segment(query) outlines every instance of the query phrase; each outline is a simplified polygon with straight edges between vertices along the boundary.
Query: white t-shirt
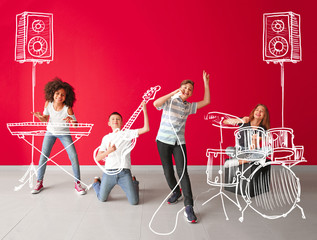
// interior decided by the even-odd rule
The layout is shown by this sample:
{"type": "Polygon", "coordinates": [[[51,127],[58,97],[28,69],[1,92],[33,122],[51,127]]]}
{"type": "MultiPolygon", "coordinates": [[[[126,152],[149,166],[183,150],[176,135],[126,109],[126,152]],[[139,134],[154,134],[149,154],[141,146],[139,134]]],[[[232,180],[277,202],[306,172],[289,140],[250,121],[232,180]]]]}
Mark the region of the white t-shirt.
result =
{"type": "Polygon", "coordinates": [[[75,116],[73,115],[69,115],[68,112],[68,106],[64,105],[64,106],[60,111],[56,111],[53,106],[53,102],[49,102],[47,106],[43,111],[43,115],[49,115],[49,121],[47,127],[47,131],[51,132],[52,134],[59,135],[65,135],[70,134],[69,126],[67,125],[65,120],[62,120],[69,116],[76,120],[75,116]]]}
{"type": "Polygon", "coordinates": [[[134,129],[136,130],[115,131],[111,133],[104,136],[101,143],[99,151],[106,151],[111,141],[111,145],[115,144],[117,149],[113,152],[108,155],[105,160],[105,169],[109,170],[110,169],[114,169],[125,168],[130,169],[131,167],[131,162],[130,153],[132,149],[131,148],[131,144],[132,140],[138,137],[138,129],[134,129]]]}

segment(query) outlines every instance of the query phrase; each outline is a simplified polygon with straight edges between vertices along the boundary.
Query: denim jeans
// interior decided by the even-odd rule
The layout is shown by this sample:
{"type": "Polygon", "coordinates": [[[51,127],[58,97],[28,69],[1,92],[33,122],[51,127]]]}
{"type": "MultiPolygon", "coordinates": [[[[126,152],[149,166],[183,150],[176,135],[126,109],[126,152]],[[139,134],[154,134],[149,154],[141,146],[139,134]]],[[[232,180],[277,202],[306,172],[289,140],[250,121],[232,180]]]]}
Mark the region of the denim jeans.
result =
{"type": "Polygon", "coordinates": [[[80,181],[80,171],[77,153],[71,136],[69,135],[54,135],[50,132],[46,132],[43,142],[42,147],[42,153],[39,161],[38,176],[38,180],[43,180],[45,172],[48,159],[46,158],[50,156],[50,155],[52,148],[55,143],[57,138],[60,140],[67,152],[72,165],[72,169],[77,182],[79,179],[80,181]]]}
{"type": "Polygon", "coordinates": [[[104,173],[102,178],[101,183],[97,182],[93,184],[93,187],[97,195],[97,197],[101,202],[107,201],[109,195],[114,186],[117,184],[122,188],[126,195],[130,204],[133,205],[137,205],[139,201],[139,185],[138,187],[139,182],[137,181],[132,181],[132,177],[130,169],[123,169],[120,173],[112,175],[107,175],[109,174],[104,173]]]}
{"type": "MultiPolygon", "coordinates": [[[[179,178],[181,177],[184,169],[184,174],[182,180],[180,182],[184,198],[184,206],[191,205],[193,206],[193,199],[190,180],[187,170],[187,157],[186,146],[184,143],[182,146],[186,158],[186,162],[184,166],[184,157],[180,145],[175,144],[175,145],[166,144],[157,140],[157,145],[158,151],[160,156],[165,177],[168,184],[171,190],[174,189],[177,183],[174,172],[172,156],[174,156],[175,163],[177,172],[179,178]]],[[[178,185],[174,192],[179,192],[180,189],[178,185]]]]}

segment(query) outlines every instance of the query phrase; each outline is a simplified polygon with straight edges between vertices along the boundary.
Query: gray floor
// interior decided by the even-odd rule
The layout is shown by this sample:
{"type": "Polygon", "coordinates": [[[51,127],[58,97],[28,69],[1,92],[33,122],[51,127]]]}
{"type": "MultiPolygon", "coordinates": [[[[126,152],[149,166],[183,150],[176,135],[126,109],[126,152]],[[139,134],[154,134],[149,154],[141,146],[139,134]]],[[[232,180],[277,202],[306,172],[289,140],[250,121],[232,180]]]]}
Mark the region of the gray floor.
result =
{"type": "MultiPolygon", "coordinates": [[[[150,230],[148,225],[154,213],[169,192],[160,166],[134,166],[133,171],[140,183],[140,204],[136,206],[130,206],[123,192],[119,187],[115,187],[108,202],[99,202],[91,188],[86,196],[78,196],[74,191],[71,177],[66,174],[55,166],[48,166],[45,178],[45,189],[39,195],[30,195],[30,186],[26,185],[18,191],[14,191],[14,187],[22,183],[18,182],[28,167],[2,167],[0,169],[0,180],[2,184],[0,195],[0,239],[7,239],[143,239],[245,239],[267,240],[288,239],[317,239],[317,209],[315,205],[317,198],[316,176],[317,166],[302,166],[294,167],[293,170],[301,182],[301,200],[299,204],[304,210],[307,219],[302,219],[301,210],[297,208],[290,212],[288,216],[272,220],[265,218],[250,208],[246,209],[243,223],[238,220],[241,214],[236,206],[225,199],[225,206],[230,220],[225,219],[221,201],[219,197],[204,205],[201,204],[218,192],[218,188],[209,186],[206,182],[205,167],[189,167],[189,173],[191,178],[193,193],[195,197],[195,211],[199,219],[198,224],[189,224],[185,220],[182,212],[180,213],[175,231],[171,234],[166,236],[157,235],[150,230]]],[[[153,221],[152,227],[156,232],[167,233],[173,230],[175,224],[177,212],[183,207],[182,202],[175,205],[163,204],[153,221]]],[[[101,171],[96,167],[81,167],[83,183],[90,184],[94,176],[101,175],[101,171]]],[[[235,194],[227,193],[232,199],[235,194]]]]}

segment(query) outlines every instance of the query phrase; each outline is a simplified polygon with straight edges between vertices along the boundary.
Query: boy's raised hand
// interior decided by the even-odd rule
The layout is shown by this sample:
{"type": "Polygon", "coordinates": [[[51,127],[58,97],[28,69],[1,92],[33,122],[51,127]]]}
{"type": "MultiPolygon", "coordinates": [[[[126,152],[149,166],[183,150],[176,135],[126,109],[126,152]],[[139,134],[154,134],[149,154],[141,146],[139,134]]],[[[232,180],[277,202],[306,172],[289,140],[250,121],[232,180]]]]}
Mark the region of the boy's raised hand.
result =
{"type": "Polygon", "coordinates": [[[144,101],[141,103],[143,111],[146,110],[146,102],[144,101]]]}
{"type": "Polygon", "coordinates": [[[204,82],[208,84],[209,82],[210,75],[204,70],[203,71],[203,76],[204,82]]]}

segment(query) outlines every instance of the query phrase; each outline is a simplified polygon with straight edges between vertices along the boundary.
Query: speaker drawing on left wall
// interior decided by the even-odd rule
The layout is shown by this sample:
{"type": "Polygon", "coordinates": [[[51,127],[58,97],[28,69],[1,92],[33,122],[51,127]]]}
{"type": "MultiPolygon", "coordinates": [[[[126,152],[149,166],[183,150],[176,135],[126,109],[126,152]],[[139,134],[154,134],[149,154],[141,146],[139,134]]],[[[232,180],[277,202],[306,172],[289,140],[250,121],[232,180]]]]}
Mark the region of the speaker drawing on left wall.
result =
{"type": "Polygon", "coordinates": [[[302,60],[301,40],[300,19],[300,15],[292,12],[280,12],[276,13],[265,13],[263,16],[263,60],[267,62],[291,62],[295,63],[302,60]]]}
{"type": "Polygon", "coordinates": [[[36,62],[40,63],[53,61],[53,14],[49,13],[23,12],[23,13],[16,15],[16,28],[15,51],[15,60],[20,63],[29,62],[36,62]]]}

